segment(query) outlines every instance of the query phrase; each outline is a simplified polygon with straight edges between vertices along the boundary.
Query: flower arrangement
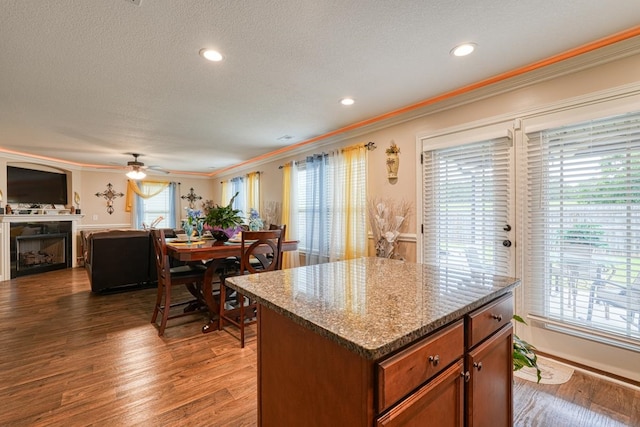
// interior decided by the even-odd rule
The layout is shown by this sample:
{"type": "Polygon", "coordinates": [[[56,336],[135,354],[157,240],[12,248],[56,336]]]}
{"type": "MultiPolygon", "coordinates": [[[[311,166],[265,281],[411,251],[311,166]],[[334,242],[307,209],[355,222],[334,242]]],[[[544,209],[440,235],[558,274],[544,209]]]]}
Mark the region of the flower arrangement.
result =
{"type": "Polygon", "coordinates": [[[371,199],[368,204],[368,213],[374,239],[376,252],[376,257],[397,258],[397,237],[399,236],[401,228],[410,213],[411,209],[410,203],[405,201],[395,202],[376,199],[371,199]]]}
{"type": "Polygon", "coordinates": [[[259,214],[257,210],[253,208],[250,209],[250,214],[248,218],[248,222],[249,228],[252,231],[257,231],[261,230],[264,226],[264,223],[259,214]]]}
{"type": "Polygon", "coordinates": [[[187,214],[187,218],[185,220],[189,225],[196,226],[198,222],[198,221],[202,221],[202,211],[200,210],[195,210],[188,207],[186,207],[187,214]]]}
{"type": "Polygon", "coordinates": [[[242,217],[240,215],[241,211],[232,207],[234,199],[239,195],[236,193],[226,206],[221,206],[210,200],[206,200],[203,204],[203,210],[205,215],[204,222],[212,231],[215,237],[214,231],[221,231],[228,239],[238,232],[243,221],[242,217]]]}
{"type": "Polygon", "coordinates": [[[202,211],[192,209],[186,206],[187,216],[183,222],[182,227],[184,231],[187,236],[189,243],[193,234],[194,229],[197,230],[198,236],[202,235],[204,221],[202,217],[202,211]]]}
{"type": "Polygon", "coordinates": [[[385,150],[386,155],[397,154],[401,153],[399,148],[394,141],[392,141],[390,146],[385,150]]]}

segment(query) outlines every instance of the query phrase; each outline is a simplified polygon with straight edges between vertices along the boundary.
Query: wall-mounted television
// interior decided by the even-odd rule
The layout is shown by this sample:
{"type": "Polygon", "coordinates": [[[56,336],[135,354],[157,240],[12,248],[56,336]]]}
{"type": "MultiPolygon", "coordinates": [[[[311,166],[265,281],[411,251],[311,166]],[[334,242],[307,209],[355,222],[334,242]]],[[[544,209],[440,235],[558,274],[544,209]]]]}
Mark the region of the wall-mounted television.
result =
{"type": "Polygon", "coordinates": [[[14,203],[48,205],[54,204],[59,205],[67,205],[67,175],[64,173],[57,173],[11,166],[7,166],[7,203],[14,203]]]}

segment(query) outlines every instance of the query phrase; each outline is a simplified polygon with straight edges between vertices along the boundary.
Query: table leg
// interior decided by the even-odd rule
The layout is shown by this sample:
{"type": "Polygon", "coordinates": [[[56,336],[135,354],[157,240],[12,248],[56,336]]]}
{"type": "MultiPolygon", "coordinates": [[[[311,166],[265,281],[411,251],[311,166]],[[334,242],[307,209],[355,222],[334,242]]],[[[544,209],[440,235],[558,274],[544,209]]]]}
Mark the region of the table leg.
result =
{"type": "Polygon", "coordinates": [[[214,259],[208,263],[204,277],[203,290],[203,297],[209,312],[209,320],[207,324],[202,327],[202,332],[207,333],[218,330],[219,321],[218,317],[219,313],[219,306],[213,295],[213,280],[218,269],[224,265],[224,260],[218,259],[214,259]]]}

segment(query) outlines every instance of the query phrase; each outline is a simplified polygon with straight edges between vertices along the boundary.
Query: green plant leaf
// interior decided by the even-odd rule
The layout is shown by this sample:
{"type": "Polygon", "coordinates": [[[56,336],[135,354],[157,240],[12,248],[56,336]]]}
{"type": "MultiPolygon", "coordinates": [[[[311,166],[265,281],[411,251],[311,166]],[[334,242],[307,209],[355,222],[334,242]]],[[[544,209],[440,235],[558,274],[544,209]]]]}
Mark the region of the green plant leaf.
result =
{"type": "MultiPolygon", "coordinates": [[[[513,370],[517,371],[525,367],[536,368],[537,383],[541,382],[541,371],[537,364],[537,356],[535,353],[535,347],[519,337],[515,334],[513,334],[513,354],[512,358],[513,362],[513,370]]],[[[520,316],[514,315],[513,318],[516,322],[527,324],[520,316]]]]}
{"type": "Polygon", "coordinates": [[[514,320],[520,323],[522,323],[526,325],[527,324],[522,317],[519,316],[514,314],[513,317],[514,320]]]}

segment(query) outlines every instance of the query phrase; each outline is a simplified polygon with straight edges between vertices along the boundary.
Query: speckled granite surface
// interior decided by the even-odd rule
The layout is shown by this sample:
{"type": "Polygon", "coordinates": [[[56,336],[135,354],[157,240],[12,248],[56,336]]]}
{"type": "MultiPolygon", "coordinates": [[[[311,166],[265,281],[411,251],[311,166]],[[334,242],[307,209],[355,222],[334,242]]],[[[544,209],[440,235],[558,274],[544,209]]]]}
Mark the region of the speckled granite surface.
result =
{"type": "Polygon", "coordinates": [[[442,269],[421,264],[372,257],[317,265],[273,272],[227,278],[227,285],[255,299],[263,305],[371,360],[377,360],[411,342],[481,306],[519,285],[519,280],[514,278],[442,269]]]}

